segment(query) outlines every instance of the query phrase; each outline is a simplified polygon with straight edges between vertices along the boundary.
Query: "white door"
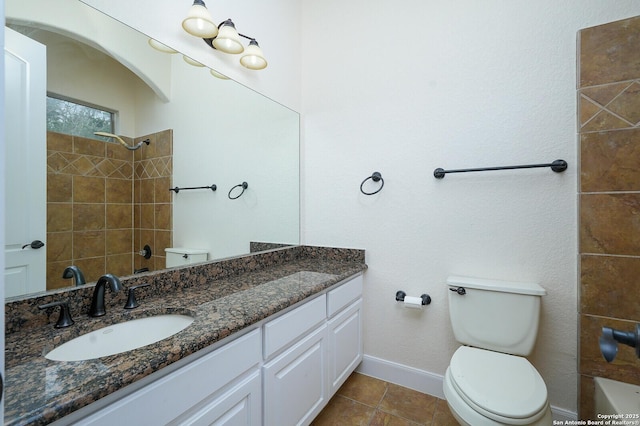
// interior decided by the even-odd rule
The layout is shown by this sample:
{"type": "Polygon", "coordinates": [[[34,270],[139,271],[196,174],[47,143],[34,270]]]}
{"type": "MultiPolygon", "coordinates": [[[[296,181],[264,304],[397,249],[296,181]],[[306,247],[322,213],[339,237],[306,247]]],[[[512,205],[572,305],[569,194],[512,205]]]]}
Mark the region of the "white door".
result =
{"type": "Polygon", "coordinates": [[[5,27],[5,87],[5,136],[5,258],[5,297],[46,290],[46,248],[32,248],[31,243],[35,241],[45,241],[46,237],[46,47],[10,29],[5,27]]]}
{"type": "MultiPolygon", "coordinates": [[[[5,211],[4,204],[5,200],[4,195],[5,180],[4,173],[6,161],[3,154],[5,143],[5,137],[0,132],[0,245],[4,245],[5,236],[4,235],[5,211]]],[[[0,385],[2,385],[2,389],[0,389],[0,419],[4,419],[4,395],[5,359],[4,354],[5,350],[4,337],[5,322],[4,319],[4,303],[0,303],[0,385]]],[[[0,275],[0,301],[4,301],[4,275],[0,275]]],[[[5,122],[5,115],[4,108],[0,106],[0,128],[4,128],[5,122]]],[[[0,18],[4,21],[4,0],[0,0],[0,6],[2,9],[0,12],[0,18]]],[[[0,75],[4,76],[4,57],[0,62],[0,75]]],[[[0,45],[4,46],[4,34],[0,32],[0,45]]],[[[0,257],[0,270],[4,268],[4,257],[0,257]]],[[[0,86],[0,96],[4,98],[4,86],[0,86]]]]}

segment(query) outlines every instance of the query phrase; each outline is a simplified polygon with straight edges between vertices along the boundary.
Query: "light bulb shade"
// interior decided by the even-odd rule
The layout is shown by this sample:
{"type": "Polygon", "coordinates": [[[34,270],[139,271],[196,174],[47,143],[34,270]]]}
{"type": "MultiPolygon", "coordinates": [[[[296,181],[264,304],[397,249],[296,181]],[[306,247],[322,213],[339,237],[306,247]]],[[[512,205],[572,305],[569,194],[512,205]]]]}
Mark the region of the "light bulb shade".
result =
{"type": "Polygon", "coordinates": [[[229,80],[229,77],[226,76],[213,69],[210,69],[210,74],[219,79],[225,80],[229,80]]]}
{"type": "Polygon", "coordinates": [[[240,59],[240,63],[245,67],[254,70],[260,70],[266,68],[267,62],[265,58],[261,49],[258,44],[255,40],[251,40],[244,53],[240,59]]]}
{"type": "Polygon", "coordinates": [[[201,63],[185,55],[183,55],[183,60],[187,63],[193,66],[199,67],[203,67],[205,66],[201,63]]]}
{"type": "Polygon", "coordinates": [[[235,54],[243,52],[244,48],[241,42],[238,34],[232,21],[228,20],[224,22],[219,30],[217,37],[213,40],[212,44],[216,49],[226,53],[235,54]]]}
{"type": "Polygon", "coordinates": [[[202,38],[211,38],[216,37],[218,33],[218,29],[211,15],[202,0],[194,0],[193,4],[189,10],[187,17],[183,20],[182,25],[183,29],[188,33],[194,36],[202,38]]]}
{"type": "Polygon", "coordinates": [[[156,40],[152,38],[151,37],[148,41],[149,45],[153,48],[159,51],[172,54],[177,53],[177,51],[156,40]]]}

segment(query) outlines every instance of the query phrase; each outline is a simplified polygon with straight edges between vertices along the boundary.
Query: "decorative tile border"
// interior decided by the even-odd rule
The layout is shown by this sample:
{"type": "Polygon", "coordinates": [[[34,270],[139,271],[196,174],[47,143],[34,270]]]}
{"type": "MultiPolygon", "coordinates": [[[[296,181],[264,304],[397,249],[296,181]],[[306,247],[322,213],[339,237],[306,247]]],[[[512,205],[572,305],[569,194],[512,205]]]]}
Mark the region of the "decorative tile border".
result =
{"type": "Polygon", "coordinates": [[[610,130],[640,128],[640,80],[625,81],[584,88],[579,91],[579,104],[580,132],[592,132],[610,130]]]}

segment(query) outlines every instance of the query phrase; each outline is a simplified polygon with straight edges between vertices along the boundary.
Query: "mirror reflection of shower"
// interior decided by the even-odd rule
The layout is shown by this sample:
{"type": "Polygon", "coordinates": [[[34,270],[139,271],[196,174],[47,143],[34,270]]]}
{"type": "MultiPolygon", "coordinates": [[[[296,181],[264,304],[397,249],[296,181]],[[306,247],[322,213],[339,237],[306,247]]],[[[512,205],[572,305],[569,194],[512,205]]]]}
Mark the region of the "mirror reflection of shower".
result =
{"type": "Polygon", "coordinates": [[[116,139],[119,143],[129,150],[136,150],[140,148],[143,144],[149,145],[150,143],[150,139],[146,139],[133,146],[130,145],[117,135],[110,133],[99,131],[93,133],[98,136],[108,137],[116,139]]]}

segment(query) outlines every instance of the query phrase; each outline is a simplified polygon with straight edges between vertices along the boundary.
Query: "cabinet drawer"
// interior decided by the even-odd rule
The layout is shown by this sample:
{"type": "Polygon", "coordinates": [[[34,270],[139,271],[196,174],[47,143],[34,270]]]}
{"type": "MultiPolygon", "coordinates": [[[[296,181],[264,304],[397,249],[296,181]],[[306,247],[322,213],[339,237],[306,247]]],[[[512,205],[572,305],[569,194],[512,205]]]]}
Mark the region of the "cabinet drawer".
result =
{"type": "Polygon", "coordinates": [[[288,313],[264,325],[264,358],[267,359],[286,346],[293,342],[326,319],[326,295],[323,294],[288,313]]]}
{"type": "Polygon", "coordinates": [[[260,360],[260,329],[250,333],[237,339],[205,356],[125,397],[82,420],[78,424],[96,426],[100,425],[109,426],[116,424],[166,424],[202,401],[217,390],[250,369],[258,367],[260,360]]]}
{"type": "Polygon", "coordinates": [[[331,317],[362,295],[363,287],[363,275],[359,275],[346,283],[328,293],[327,306],[327,316],[331,317]]]}

